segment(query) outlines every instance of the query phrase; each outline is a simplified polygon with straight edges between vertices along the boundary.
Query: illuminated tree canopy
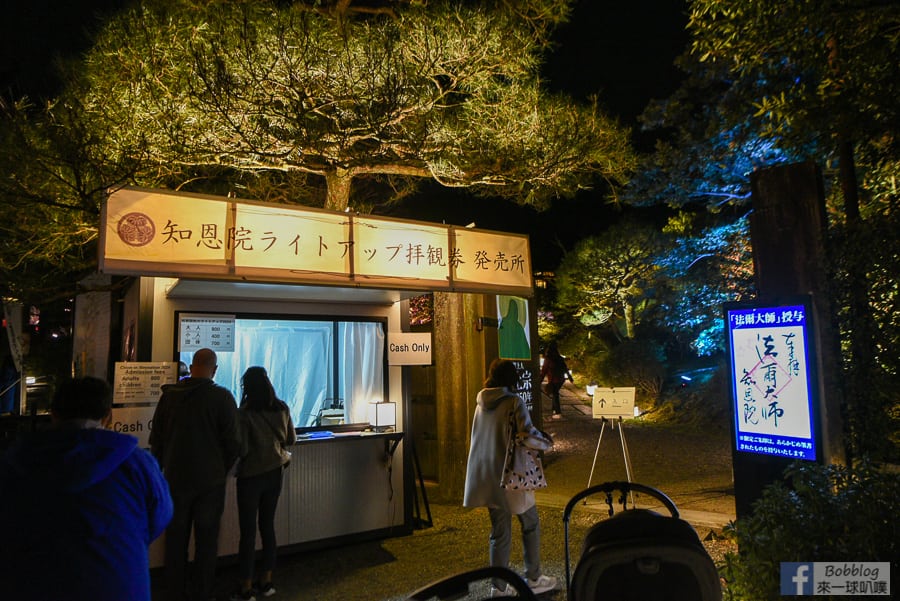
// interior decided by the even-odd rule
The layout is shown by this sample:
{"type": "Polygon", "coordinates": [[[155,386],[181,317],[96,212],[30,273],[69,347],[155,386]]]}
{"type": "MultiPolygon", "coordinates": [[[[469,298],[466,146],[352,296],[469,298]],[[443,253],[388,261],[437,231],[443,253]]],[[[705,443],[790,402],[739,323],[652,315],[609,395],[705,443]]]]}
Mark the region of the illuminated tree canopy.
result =
{"type": "Polygon", "coordinates": [[[72,289],[72,279],[95,270],[100,201],[109,187],[120,186],[130,181],[142,158],[139,153],[115,155],[105,152],[97,136],[102,130],[76,98],[63,96],[38,109],[23,101],[15,105],[0,104],[0,244],[0,294],[32,302],[45,301],[58,293],[63,294],[72,289]]]}
{"type": "Polygon", "coordinates": [[[552,29],[568,17],[570,0],[542,0],[471,2],[319,2],[146,0],[104,22],[94,46],[65,72],[66,91],[43,104],[23,101],[4,105],[0,157],[0,217],[9,230],[0,249],[0,266],[7,292],[16,296],[58,285],[94,264],[99,208],[107,189],[128,184],[368,212],[375,206],[412,193],[416,182],[428,180],[545,209],[556,196],[566,196],[601,182],[605,189],[624,181],[635,167],[627,130],[596,108],[544,90],[538,72],[552,29]]]}
{"type": "Polygon", "coordinates": [[[558,299],[560,306],[566,308],[586,326],[594,326],[621,320],[625,325],[624,338],[633,338],[642,310],[652,303],[654,286],[661,270],[654,260],[663,247],[663,236],[651,227],[634,222],[627,222],[596,236],[583,240],[565,257],[557,272],[558,299]]]}
{"type": "Polygon", "coordinates": [[[544,208],[554,196],[573,194],[597,176],[619,182],[634,168],[626,131],[594,106],[585,106],[545,91],[537,74],[549,30],[568,15],[568,1],[391,3],[376,11],[340,11],[347,2],[325,11],[319,3],[222,0],[211,2],[146,2],[110,23],[87,59],[88,105],[110,122],[121,124],[109,137],[110,146],[144,146],[152,159],[142,176],[173,187],[199,187],[188,180],[219,177],[222,171],[242,173],[254,179],[252,195],[341,209],[363,205],[353,188],[368,179],[386,183],[393,194],[421,178],[544,208]]]}
{"type": "Polygon", "coordinates": [[[897,432],[895,348],[899,341],[892,313],[883,309],[895,305],[897,256],[898,237],[884,235],[898,219],[897,177],[900,172],[900,103],[900,4],[881,0],[826,0],[822,2],[753,0],[736,3],[722,0],[690,0],[688,29],[692,39],[691,51],[679,60],[689,75],[680,91],[644,112],[644,125],[669,134],[624,197],[635,204],[701,205],[715,212],[745,204],[749,199],[749,176],[753,170],[785,162],[813,161],[823,169],[829,218],[829,241],[834,261],[823,267],[832,281],[841,335],[852,444],[872,452],[897,432]]]}

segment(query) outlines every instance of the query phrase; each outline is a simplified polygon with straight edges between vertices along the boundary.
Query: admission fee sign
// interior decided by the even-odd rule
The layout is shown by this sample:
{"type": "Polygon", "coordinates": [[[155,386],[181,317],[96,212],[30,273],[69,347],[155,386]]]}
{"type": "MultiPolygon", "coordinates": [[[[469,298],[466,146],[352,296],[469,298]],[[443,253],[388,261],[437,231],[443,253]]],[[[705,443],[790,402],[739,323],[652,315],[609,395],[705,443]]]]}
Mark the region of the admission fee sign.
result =
{"type": "Polygon", "coordinates": [[[142,449],[149,447],[149,434],[152,427],[152,418],[161,394],[161,385],[177,382],[177,362],[116,362],[113,390],[113,404],[111,430],[136,436],[142,449]]]}
{"type": "Polygon", "coordinates": [[[725,308],[726,334],[729,350],[735,441],[735,451],[742,453],[775,456],[790,459],[816,460],[815,419],[815,382],[810,360],[811,338],[811,305],[807,303],[790,304],[727,304],[725,308]]]}

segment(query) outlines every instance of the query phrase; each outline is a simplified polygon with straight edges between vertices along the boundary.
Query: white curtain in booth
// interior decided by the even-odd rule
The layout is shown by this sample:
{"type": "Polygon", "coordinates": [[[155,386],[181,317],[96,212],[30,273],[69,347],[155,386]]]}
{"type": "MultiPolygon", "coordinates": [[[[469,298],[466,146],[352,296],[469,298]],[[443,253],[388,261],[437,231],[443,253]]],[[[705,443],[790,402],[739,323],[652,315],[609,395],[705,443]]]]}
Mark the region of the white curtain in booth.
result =
{"type": "Polygon", "coordinates": [[[368,403],[384,401],[384,366],[385,334],[380,324],[368,322],[340,322],[339,329],[341,355],[343,361],[339,368],[340,389],[345,400],[345,419],[350,423],[363,423],[368,421],[368,403]]]}
{"type": "MultiPolygon", "coordinates": [[[[277,394],[291,408],[292,418],[297,427],[314,426],[321,410],[329,408],[336,397],[343,401],[345,423],[363,423],[367,421],[367,408],[370,401],[383,400],[385,335],[381,324],[372,322],[338,322],[338,341],[334,339],[334,321],[237,319],[235,325],[235,351],[218,353],[218,369],[215,379],[217,383],[231,390],[239,403],[241,394],[240,378],[249,366],[263,366],[267,371],[277,394]],[[334,381],[334,344],[339,343],[338,382],[334,381]]],[[[181,360],[190,365],[192,353],[181,353],[181,360]]]]}

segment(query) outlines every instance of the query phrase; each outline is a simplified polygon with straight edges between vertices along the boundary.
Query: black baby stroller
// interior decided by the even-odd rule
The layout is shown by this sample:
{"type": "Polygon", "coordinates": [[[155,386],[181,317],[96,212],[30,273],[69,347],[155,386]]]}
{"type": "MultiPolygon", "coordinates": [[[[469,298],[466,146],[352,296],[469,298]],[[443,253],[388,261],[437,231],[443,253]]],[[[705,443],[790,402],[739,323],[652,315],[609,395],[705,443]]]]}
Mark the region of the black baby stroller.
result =
{"type": "Polygon", "coordinates": [[[629,482],[608,482],[582,490],[568,502],[563,515],[564,527],[566,581],[569,601],[720,601],[722,597],[721,587],[716,568],[693,528],[679,517],[679,513],[672,500],[656,488],[629,482]],[[605,493],[610,518],[591,526],[585,536],[581,556],[570,580],[569,533],[569,518],[577,502],[597,493],[605,493]],[[636,493],[649,495],[660,502],[671,515],[667,516],[648,509],[627,508],[627,497],[636,493]],[[618,501],[622,509],[617,515],[614,510],[614,491],[621,493],[618,501]]]}

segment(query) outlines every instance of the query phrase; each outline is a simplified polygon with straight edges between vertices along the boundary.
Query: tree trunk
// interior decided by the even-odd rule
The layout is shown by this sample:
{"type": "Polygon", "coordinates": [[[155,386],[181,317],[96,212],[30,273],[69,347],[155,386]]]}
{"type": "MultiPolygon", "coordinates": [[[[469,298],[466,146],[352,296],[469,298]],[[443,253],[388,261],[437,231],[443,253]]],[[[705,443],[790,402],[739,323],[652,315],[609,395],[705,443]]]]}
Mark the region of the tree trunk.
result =
{"type": "MultiPolygon", "coordinates": [[[[434,340],[436,375],[436,388],[437,436],[440,446],[438,461],[438,498],[444,502],[461,503],[463,497],[469,442],[468,438],[474,413],[474,400],[483,380],[485,371],[484,346],[481,334],[474,329],[475,320],[480,313],[482,295],[435,292],[434,297],[434,340]]],[[[492,328],[491,332],[496,338],[496,330],[492,328]]]]}
{"type": "Polygon", "coordinates": [[[851,460],[866,452],[866,433],[874,425],[873,420],[880,419],[879,405],[869,391],[874,363],[874,339],[867,272],[867,257],[861,249],[864,235],[863,223],[860,212],[858,188],[856,176],[853,144],[845,136],[841,136],[839,143],[839,174],[846,215],[847,265],[850,294],[850,350],[851,360],[847,366],[848,374],[846,390],[847,416],[851,433],[850,442],[851,460]]]}
{"type": "Polygon", "coordinates": [[[624,297],[623,301],[625,325],[626,327],[626,338],[632,341],[635,337],[635,310],[634,305],[630,300],[624,297]]]}
{"type": "Polygon", "coordinates": [[[349,169],[341,168],[336,168],[335,170],[326,172],[325,176],[326,184],[326,197],[325,208],[330,210],[343,211],[349,207],[350,203],[350,196],[353,176],[349,169]]]}

